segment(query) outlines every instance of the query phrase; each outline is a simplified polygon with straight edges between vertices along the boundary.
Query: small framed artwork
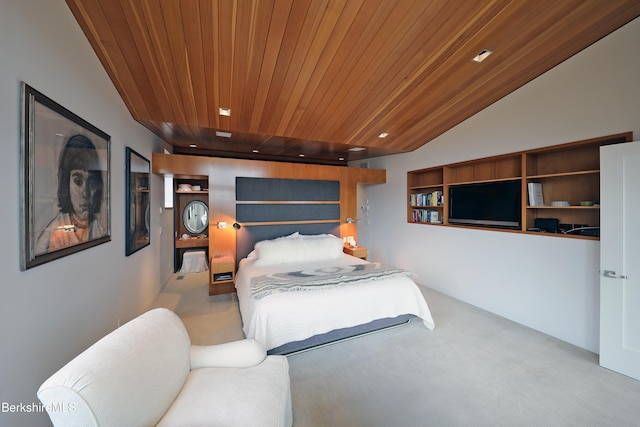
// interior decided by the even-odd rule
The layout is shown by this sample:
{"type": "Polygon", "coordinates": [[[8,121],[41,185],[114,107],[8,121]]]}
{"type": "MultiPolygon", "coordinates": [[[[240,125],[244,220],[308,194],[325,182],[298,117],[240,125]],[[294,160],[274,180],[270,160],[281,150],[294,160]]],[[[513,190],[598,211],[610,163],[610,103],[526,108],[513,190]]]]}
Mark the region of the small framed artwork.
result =
{"type": "Polygon", "coordinates": [[[127,146],[125,158],[126,165],[126,255],[128,256],[150,244],[150,164],[149,160],[127,146]]]}
{"type": "Polygon", "coordinates": [[[25,270],[106,242],[111,241],[110,190],[110,136],[26,84],[22,82],[21,186],[21,270],[25,270]]]}

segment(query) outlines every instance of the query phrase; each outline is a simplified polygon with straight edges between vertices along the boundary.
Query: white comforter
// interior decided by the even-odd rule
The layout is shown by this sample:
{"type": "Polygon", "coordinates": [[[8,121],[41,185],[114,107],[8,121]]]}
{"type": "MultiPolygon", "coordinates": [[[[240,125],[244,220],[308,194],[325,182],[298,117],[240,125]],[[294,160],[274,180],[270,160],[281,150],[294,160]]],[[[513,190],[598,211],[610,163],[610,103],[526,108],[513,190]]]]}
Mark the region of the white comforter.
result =
{"type": "Polygon", "coordinates": [[[338,265],[349,265],[368,262],[345,254],[342,259],[300,264],[286,264],[267,266],[255,266],[253,258],[246,258],[241,261],[235,280],[245,336],[255,339],[269,349],[275,348],[286,343],[301,340],[336,329],[354,326],[367,323],[377,319],[395,317],[405,314],[412,314],[420,317],[428,329],[434,329],[434,323],[428,306],[416,284],[409,277],[400,277],[341,287],[297,292],[288,292],[276,294],[257,300],[251,297],[251,277],[278,272],[287,272],[302,269],[313,269],[338,265]]]}

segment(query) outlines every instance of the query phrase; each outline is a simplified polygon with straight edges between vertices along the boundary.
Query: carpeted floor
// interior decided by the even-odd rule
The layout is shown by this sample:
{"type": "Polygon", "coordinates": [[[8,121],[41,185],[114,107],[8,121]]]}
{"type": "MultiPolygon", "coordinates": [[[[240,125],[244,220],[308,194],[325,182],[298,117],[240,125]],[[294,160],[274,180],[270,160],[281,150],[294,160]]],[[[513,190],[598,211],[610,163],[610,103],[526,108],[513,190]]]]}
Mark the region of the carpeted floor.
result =
{"type": "MultiPolygon", "coordinates": [[[[421,286],[437,326],[432,332],[418,322],[301,353],[289,357],[295,426],[598,426],[640,426],[640,382],[599,367],[596,355],[499,317],[421,286]]],[[[181,280],[172,279],[157,300],[156,305],[173,309],[183,320],[194,344],[220,343],[242,338],[241,323],[235,295],[207,296],[207,272],[183,275],[181,280]]]]}

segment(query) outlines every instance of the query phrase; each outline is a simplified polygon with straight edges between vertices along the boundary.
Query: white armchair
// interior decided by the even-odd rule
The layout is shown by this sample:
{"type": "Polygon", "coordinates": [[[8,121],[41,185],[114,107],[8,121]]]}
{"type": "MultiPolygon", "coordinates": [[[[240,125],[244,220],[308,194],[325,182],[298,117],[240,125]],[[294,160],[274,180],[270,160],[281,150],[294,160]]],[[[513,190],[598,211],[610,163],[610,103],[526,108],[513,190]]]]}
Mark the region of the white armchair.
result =
{"type": "Polygon", "coordinates": [[[248,426],[292,426],[290,384],[287,359],[282,356],[267,356],[264,348],[257,341],[247,340],[212,346],[192,346],[182,321],[168,309],[154,309],[129,322],[106,336],[75,358],[44,382],[38,392],[38,397],[45,406],[54,426],[179,426],[183,425],[248,426]]]}

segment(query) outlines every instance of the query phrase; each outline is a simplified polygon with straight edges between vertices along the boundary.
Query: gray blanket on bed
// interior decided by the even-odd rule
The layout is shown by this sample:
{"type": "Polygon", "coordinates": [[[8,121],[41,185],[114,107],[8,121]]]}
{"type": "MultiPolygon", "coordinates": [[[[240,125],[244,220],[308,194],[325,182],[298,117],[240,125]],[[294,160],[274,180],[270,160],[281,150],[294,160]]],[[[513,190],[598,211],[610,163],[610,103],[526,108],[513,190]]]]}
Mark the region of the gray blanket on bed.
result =
{"type": "Polygon", "coordinates": [[[397,277],[409,277],[413,274],[405,270],[376,263],[368,263],[344,266],[321,268],[313,270],[302,270],[257,276],[251,279],[251,289],[252,297],[260,299],[272,294],[285,292],[313,290],[331,288],[354,284],[360,284],[372,281],[397,277]]]}

